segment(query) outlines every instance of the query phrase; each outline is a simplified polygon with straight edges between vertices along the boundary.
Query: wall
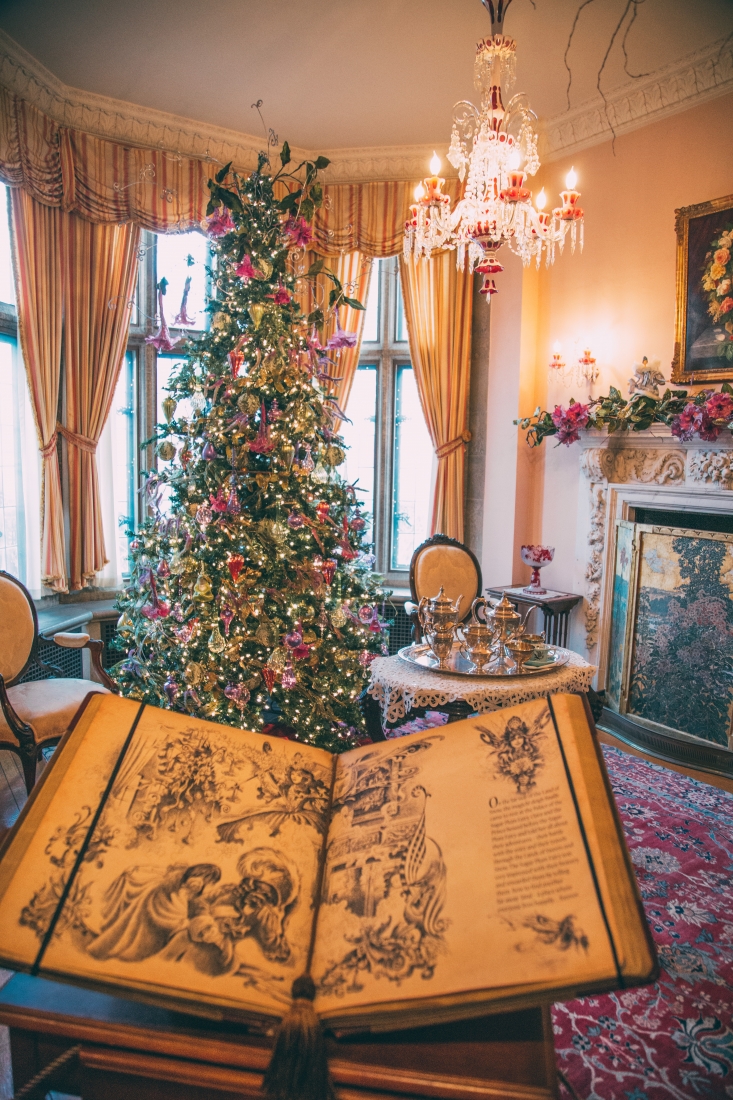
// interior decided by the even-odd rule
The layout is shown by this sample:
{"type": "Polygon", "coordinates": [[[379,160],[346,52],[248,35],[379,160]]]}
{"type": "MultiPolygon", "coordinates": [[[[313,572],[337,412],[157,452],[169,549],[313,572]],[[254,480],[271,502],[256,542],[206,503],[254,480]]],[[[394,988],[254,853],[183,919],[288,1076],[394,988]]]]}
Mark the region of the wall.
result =
{"type": "MultiPolygon", "coordinates": [[[[537,404],[547,407],[586,397],[588,392],[547,378],[553,342],[560,340],[566,362],[574,362],[587,341],[602,372],[593,392],[604,393],[614,384],[625,394],[634,363],[644,355],[659,360],[668,378],[674,337],[676,239],[674,229],[674,209],[733,193],[733,96],[726,96],[617,138],[614,150],[610,141],[573,155],[586,216],[585,250],[582,254],[566,251],[549,270],[526,270],[519,279],[514,256],[504,260],[506,271],[496,280],[501,292],[492,301],[487,420],[487,453],[483,564],[487,584],[527,578],[517,554],[520,542],[541,540],[556,547],[555,561],[542,572],[548,588],[584,592],[582,549],[586,523],[579,468],[580,449],[547,442],[536,452],[530,451],[510,421],[518,415],[531,413],[537,404]]],[[[559,160],[544,166],[536,188],[543,183],[553,205],[571,163],[559,160]]],[[[573,641],[579,648],[583,637],[577,618],[573,641]]]]}

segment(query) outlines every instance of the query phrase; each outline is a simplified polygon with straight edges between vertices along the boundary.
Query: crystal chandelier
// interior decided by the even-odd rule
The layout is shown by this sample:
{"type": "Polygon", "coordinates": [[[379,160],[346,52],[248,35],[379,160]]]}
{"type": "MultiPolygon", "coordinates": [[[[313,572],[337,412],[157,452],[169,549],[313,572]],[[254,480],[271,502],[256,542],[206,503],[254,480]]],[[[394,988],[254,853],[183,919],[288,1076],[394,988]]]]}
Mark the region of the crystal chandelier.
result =
{"type": "Polygon", "coordinates": [[[503,34],[503,20],[511,0],[481,0],[492,19],[492,34],[478,43],[474,74],[475,85],[482,95],[480,108],[465,100],[456,104],[448,158],[465,186],[462,198],[451,211],[451,199],[441,191],[445,180],[439,176],[440,160],[435,154],[430,163],[431,174],[415,189],[415,201],[405,224],[404,257],[429,258],[433,250],[456,249],[458,268],[463,271],[467,260],[470,272],[477,271],[485,277],[480,292],[488,297],[497,292],[493,276],[503,270],[497,256],[504,243],[528,265],[534,258],[539,267],[544,252],[546,264],[554,263],[556,248],[562,249],[568,232],[573,252],[578,241],[583,248],[583,210],[578,206],[577,176],[572,168],[566,178],[566,190],[561,192],[562,206],[545,213],[546,197],[543,188],[534,200],[524,182],[541,167],[537,152],[536,116],[523,93],[517,94],[504,106],[502,87],[509,88],[515,77],[516,41],[503,34]]]}

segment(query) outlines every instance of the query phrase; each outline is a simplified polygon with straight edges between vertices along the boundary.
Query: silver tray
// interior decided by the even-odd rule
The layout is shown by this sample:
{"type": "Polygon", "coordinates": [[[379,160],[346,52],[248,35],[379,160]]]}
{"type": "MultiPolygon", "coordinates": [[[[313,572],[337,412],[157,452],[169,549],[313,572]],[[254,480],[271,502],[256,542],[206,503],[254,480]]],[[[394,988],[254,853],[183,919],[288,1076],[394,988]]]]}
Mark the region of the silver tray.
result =
{"type": "Polygon", "coordinates": [[[568,663],[570,653],[565,650],[560,650],[550,647],[550,655],[554,657],[553,663],[534,668],[524,668],[521,674],[515,671],[499,673],[478,672],[469,660],[461,655],[459,644],[454,644],[453,651],[447,662],[447,667],[440,668],[438,659],[434,656],[428,644],[422,643],[403,647],[398,652],[398,657],[410,664],[445,675],[452,675],[477,679],[499,679],[536,676],[555,671],[568,663]]]}

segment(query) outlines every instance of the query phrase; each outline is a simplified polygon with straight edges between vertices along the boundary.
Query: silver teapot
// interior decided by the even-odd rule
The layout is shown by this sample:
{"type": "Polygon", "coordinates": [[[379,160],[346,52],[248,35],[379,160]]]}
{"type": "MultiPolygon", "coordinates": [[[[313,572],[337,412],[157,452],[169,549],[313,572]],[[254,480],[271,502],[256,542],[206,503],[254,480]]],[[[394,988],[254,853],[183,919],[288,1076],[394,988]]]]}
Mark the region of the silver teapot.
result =
{"type": "Polygon", "coordinates": [[[432,598],[423,597],[418,604],[418,618],[424,635],[434,655],[438,660],[439,668],[444,669],[448,667],[448,660],[451,656],[456,628],[458,624],[462,594],[454,604],[445,593],[442,585],[437,595],[432,598]]]}

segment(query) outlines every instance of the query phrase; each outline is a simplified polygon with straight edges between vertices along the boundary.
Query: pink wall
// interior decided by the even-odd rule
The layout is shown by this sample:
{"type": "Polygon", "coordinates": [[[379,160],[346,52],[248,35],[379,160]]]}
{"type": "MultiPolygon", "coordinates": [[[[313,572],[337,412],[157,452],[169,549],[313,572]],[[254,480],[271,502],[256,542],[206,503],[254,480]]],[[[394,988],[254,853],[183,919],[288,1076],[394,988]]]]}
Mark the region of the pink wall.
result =
{"type": "MultiPolygon", "coordinates": [[[[554,204],[572,160],[578,175],[586,217],[586,244],[583,254],[565,252],[549,270],[525,273],[521,290],[521,354],[512,357],[511,368],[520,373],[515,390],[521,406],[515,413],[504,403],[503,416],[531,413],[537,403],[545,407],[587,397],[587,391],[547,379],[553,341],[560,340],[566,362],[573,361],[587,340],[602,372],[593,392],[604,393],[612,383],[626,393],[634,362],[644,355],[659,361],[668,378],[674,341],[676,239],[674,229],[674,209],[733,193],[733,96],[726,96],[617,138],[614,156],[610,141],[544,166],[540,180],[554,204]]],[[[516,484],[515,527],[505,535],[513,540],[514,580],[524,579],[527,571],[517,560],[520,542],[541,540],[556,547],[555,562],[542,573],[548,586],[582,593],[585,531],[578,531],[579,494],[584,491],[579,470],[581,450],[576,446],[556,448],[552,440],[527,456],[523,442],[514,456],[517,476],[502,479],[516,484]]],[[[514,302],[495,300],[497,313],[517,315],[516,284],[505,287],[514,302]]],[[[492,344],[491,367],[500,371],[499,347],[492,344]]],[[[491,469],[487,467],[487,486],[492,482],[491,469]]],[[[487,575],[495,573],[487,561],[487,575]]],[[[504,347],[509,333],[502,333],[504,347]]]]}

